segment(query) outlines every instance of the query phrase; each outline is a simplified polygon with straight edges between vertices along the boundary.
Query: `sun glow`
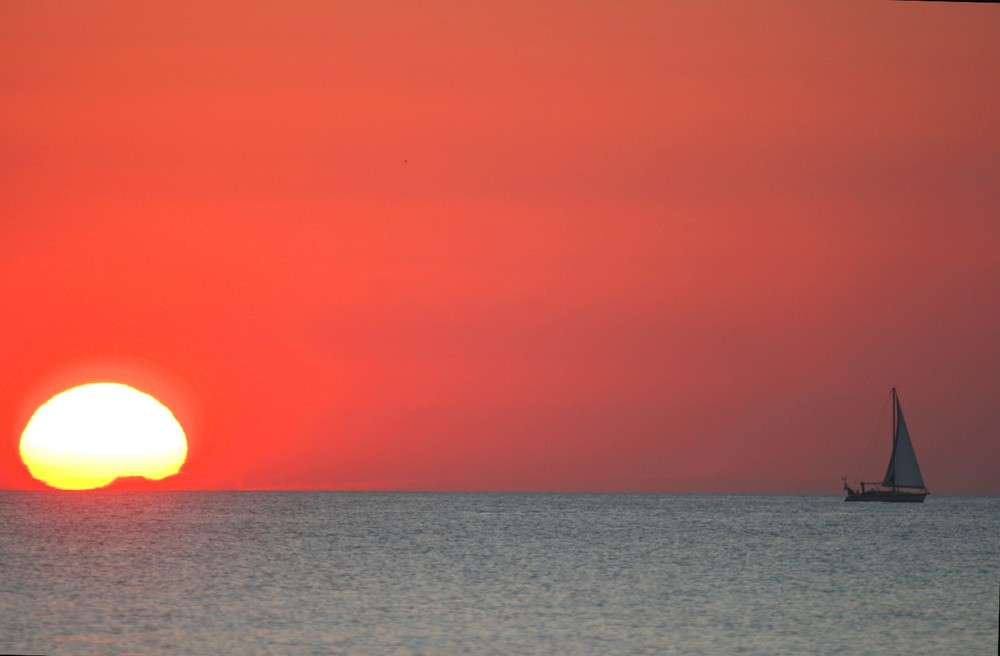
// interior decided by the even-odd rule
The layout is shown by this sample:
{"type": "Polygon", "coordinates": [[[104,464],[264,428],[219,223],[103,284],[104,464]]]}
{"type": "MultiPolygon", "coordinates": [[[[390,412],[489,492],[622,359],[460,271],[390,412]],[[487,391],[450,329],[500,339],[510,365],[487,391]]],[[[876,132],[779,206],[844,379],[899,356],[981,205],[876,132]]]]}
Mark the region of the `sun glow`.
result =
{"type": "Polygon", "coordinates": [[[187,456],[187,443],[183,429],[169,409],[151,396],[124,384],[104,382],[77,386],[54,396],[36,410],[23,431],[20,444],[21,457],[33,477],[55,488],[80,490],[106,486],[118,478],[136,476],[158,480],[177,473],[187,456]]]}

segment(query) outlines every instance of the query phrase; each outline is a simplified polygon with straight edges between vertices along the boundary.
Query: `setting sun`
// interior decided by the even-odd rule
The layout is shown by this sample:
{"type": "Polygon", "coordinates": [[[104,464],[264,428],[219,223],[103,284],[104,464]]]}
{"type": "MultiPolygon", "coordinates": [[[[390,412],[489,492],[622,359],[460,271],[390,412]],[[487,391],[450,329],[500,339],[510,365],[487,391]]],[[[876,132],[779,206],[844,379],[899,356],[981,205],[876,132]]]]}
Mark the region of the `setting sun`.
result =
{"type": "Polygon", "coordinates": [[[183,429],[169,409],[151,396],[124,384],[104,382],[81,385],[57,394],[37,409],[23,431],[20,444],[21,458],[35,478],[55,488],[80,490],[102,487],[121,477],[141,477],[158,480],[177,473],[186,458],[187,444],[183,429]]]}

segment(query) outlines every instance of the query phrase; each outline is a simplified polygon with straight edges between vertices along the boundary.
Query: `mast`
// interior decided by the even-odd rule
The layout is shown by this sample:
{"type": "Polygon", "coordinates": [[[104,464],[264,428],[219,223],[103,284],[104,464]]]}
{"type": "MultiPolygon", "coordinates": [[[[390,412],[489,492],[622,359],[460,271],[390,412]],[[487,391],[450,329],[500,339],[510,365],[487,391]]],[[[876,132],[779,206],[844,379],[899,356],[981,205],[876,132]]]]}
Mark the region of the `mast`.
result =
{"type": "Polygon", "coordinates": [[[896,488],[895,460],[898,443],[898,427],[899,405],[895,386],[891,391],[892,395],[893,409],[893,433],[892,431],[893,443],[892,452],[890,460],[890,466],[893,472],[892,477],[892,487],[894,491],[896,488]]]}
{"type": "Polygon", "coordinates": [[[898,487],[897,482],[898,475],[896,458],[897,456],[900,427],[900,408],[896,388],[891,388],[892,406],[892,449],[886,471],[882,484],[885,487],[889,487],[894,490],[898,487]]]}

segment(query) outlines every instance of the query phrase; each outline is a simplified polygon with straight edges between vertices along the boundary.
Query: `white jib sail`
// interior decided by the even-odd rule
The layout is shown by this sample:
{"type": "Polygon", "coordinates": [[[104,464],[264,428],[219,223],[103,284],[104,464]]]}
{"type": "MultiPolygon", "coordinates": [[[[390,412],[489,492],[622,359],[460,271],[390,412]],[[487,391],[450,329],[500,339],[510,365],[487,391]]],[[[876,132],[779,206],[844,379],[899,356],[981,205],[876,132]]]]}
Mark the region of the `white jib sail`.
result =
{"type": "Polygon", "coordinates": [[[924,484],[917,460],[901,409],[897,399],[896,403],[897,419],[896,434],[894,438],[894,446],[892,455],[883,485],[895,487],[912,487],[923,488],[924,484]]]}

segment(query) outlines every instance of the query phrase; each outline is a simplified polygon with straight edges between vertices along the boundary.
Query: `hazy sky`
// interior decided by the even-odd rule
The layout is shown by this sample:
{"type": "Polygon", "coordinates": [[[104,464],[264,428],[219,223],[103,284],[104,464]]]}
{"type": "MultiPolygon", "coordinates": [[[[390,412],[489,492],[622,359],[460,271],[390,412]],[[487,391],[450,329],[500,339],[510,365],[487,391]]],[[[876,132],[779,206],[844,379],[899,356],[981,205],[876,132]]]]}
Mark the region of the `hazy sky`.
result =
{"type": "Polygon", "coordinates": [[[873,0],[788,1],[574,2],[171,2],[0,2],[0,487],[34,487],[16,452],[20,431],[37,404],[71,384],[111,378],[139,386],[170,405],[189,432],[190,456],[183,473],[160,487],[837,492],[841,477],[881,479],[890,447],[887,396],[897,386],[927,485],[935,492],[1000,492],[1000,33],[1000,6],[955,3],[908,3],[873,0]]]}

